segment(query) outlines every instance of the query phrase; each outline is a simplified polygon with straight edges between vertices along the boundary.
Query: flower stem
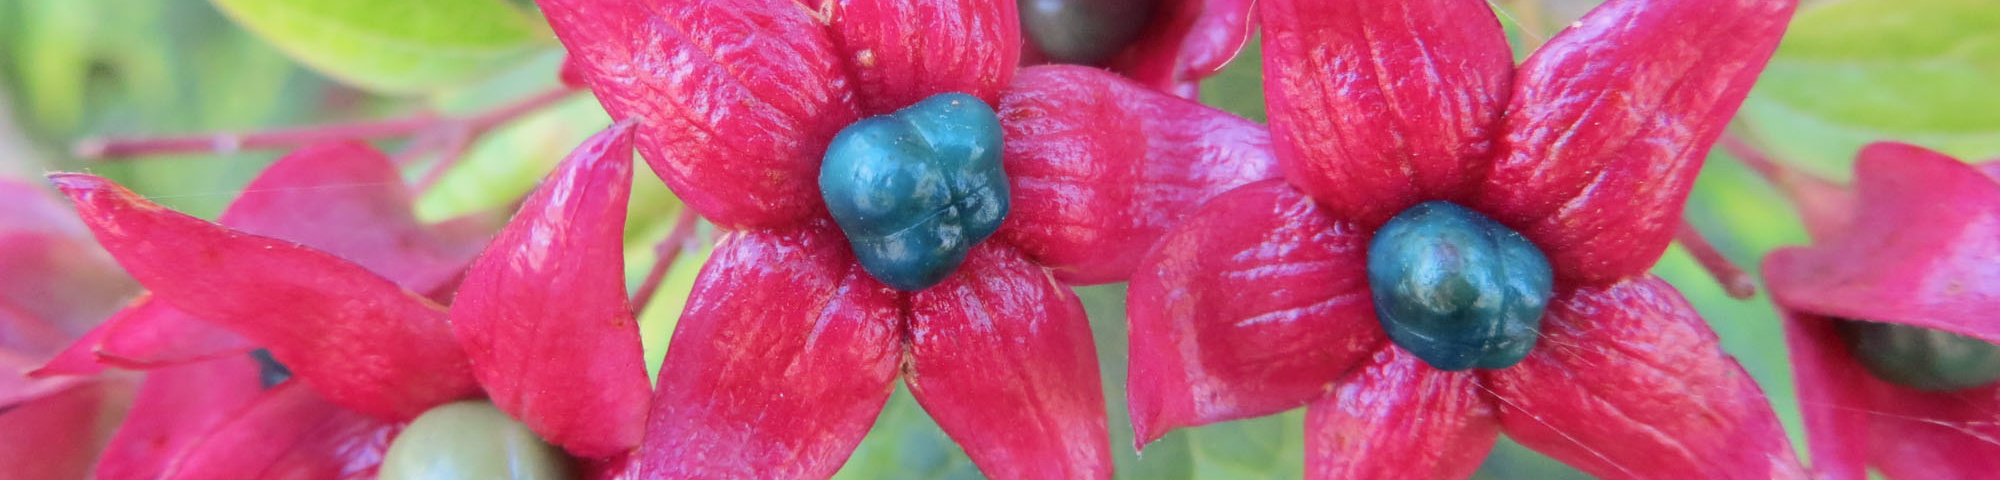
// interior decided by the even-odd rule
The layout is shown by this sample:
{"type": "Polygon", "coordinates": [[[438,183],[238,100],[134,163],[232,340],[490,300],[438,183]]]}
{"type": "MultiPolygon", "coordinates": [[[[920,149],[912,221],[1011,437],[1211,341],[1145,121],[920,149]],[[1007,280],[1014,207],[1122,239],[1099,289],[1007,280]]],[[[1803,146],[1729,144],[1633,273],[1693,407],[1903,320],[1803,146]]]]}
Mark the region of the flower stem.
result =
{"type": "Polygon", "coordinates": [[[455,166],[462,157],[471,140],[479,134],[466,128],[448,128],[440,132],[441,139],[436,161],[428,168],[415,186],[414,191],[417,195],[421,195],[437,184],[451,167],[455,166]]]}
{"type": "Polygon", "coordinates": [[[402,118],[276,129],[256,132],[226,132],[154,137],[98,137],[79,141],[72,147],[73,154],[80,158],[100,160],[119,160],[158,155],[193,152],[232,153],[236,151],[295,147],[335,140],[391,138],[416,135],[437,129],[464,128],[474,137],[497,126],[560,101],[579,90],[564,85],[470,117],[441,117],[429,111],[402,118]]]}
{"type": "Polygon", "coordinates": [[[1682,244],[1704,269],[1722,285],[1725,291],[1730,297],[1738,299],[1747,299],[1755,295],[1756,289],[1754,281],[1750,275],[1723,255],[1697,230],[1686,221],[1682,221],[1675,234],[1675,240],[1682,244]]]}
{"type": "Polygon", "coordinates": [[[1789,200],[1797,210],[1810,233],[1816,237],[1824,237],[1844,228],[1854,206],[1852,194],[1845,188],[1820,176],[1799,170],[1777,160],[1771,155],[1735,134],[1726,132],[1720,138],[1717,145],[1754,171],[1789,200]]]}
{"type": "Polygon", "coordinates": [[[1787,177],[1793,174],[1788,167],[1781,166],[1771,159],[1770,155],[1739,137],[1731,133],[1724,133],[1718,141],[1718,145],[1761,176],[1768,182],[1774,185],[1785,183],[1787,177]]]}
{"type": "Polygon", "coordinates": [[[667,237],[654,246],[657,259],[641,286],[633,298],[633,312],[637,315],[642,315],[646,308],[657,294],[667,273],[671,270],[678,256],[692,239],[700,216],[684,205],[676,218],[675,223],[667,237]]]}

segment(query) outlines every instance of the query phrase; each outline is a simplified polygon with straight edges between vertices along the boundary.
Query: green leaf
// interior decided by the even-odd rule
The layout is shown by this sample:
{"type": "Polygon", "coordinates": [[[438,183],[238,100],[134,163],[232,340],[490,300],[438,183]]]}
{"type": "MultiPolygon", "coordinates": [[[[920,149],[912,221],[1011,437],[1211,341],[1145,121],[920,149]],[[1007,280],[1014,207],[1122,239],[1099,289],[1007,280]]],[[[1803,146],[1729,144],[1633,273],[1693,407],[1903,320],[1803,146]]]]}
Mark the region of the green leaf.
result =
{"type": "Polygon", "coordinates": [[[1116,479],[1156,480],[1220,478],[1262,479],[1300,478],[1303,467],[1303,409],[1269,416],[1174,431],[1137,453],[1131,448],[1133,436],[1125,394],[1128,348],[1125,306],[1127,291],[1124,283],[1076,288],[1077,293],[1089,315],[1097,347],[1104,386],[1116,479]]]}
{"type": "MultiPolygon", "coordinates": [[[[429,221],[440,221],[478,212],[502,209],[530,192],[538,182],[586,138],[608,126],[609,120],[594,100],[585,95],[580,95],[501,127],[473,141],[458,164],[446,173],[432,189],[419,198],[416,209],[419,217],[429,221]]],[[[641,168],[634,177],[643,182],[660,183],[641,168]]]]}
{"type": "Polygon", "coordinates": [[[236,27],[209,5],[198,2],[121,2],[114,0],[13,1],[0,9],[13,10],[20,29],[0,31],[0,86],[18,109],[12,113],[27,136],[38,155],[22,156],[32,172],[86,169],[113,179],[176,210],[204,217],[213,216],[277,151],[175,154],[134,162],[86,163],[61,154],[80,136],[143,136],[221,130],[252,130],[264,125],[307,124],[308,108],[319,106],[324,83],[305,75],[280,53],[236,27]]]}
{"type": "MultiPolygon", "coordinates": [[[[645,359],[648,370],[648,378],[656,381],[663,366],[664,355],[701,270],[713,253],[712,232],[705,234],[697,234],[696,242],[698,247],[683,250],[667,272],[655,296],[642,312],[637,312],[645,359]]],[[[658,259],[654,246],[668,235],[673,222],[669,219],[643,235],[641,241],[628,241],[625,251],[628,288],[635,290],[640,287],[658,259]]],[[[646,191],[645,184],[660,184],[655,178],[636,178],[635,194],[632,217],[644,215],[657,216],[671,219],[681,206],[670,211],[647,207],[644,200],[636,193],[646,191]]],[[[628,228],[635,227],[639,219],[630,218],[628,228]]]]}
{"type": "Polygon", "coordinates": [[[214,4],[242,25],[314,69],[352,85],[382,93],[421,93],[469,82],[504,67],[543,46],[549,36],[534,18],[511,4],[498,0],[212,0],[214,4]]]}
{"type": "Polygon", "coordinates": [[[833,478],[837,480],[970,480],[984,478],[963,451],[927,414],[899,382],[896,391],[889,400],[867,436],[833,478]]]}
{"type": "Polygon", "coordinates": [[[82,121],[86,100],[90,66],[88,62],[93,56],[95,27],[101,21],[103,5],[88,1],[27,2],[17,5],[22,15],[20,29],[7,31],[10,53],[16,60],[14,67],[21,88],[20,97],[30,121],[58,130],[74,128],[82,121]]]}
{"type": "MultiPolygon", "coordinates": [[[[1842,167],[1861,146],[1872,141],[1895,140],[1918,143],[1971,159],[2000,154],[2000,95],[1990,94],[2000,77],[2000,3],[1974,0],[1852,0],[1826,3],[1801,11],[1743,112],[1745,118],[1784,156],[1825,165],[1842,167]]],[[[1826,168],[1828,174],[1845,168],[1826,168]]]]}
{"type": "Polygon", "coordinates": [[[1261,40],[1253,36],[1246,43],[1235,59],[1218,74],[1202,82],[1200,89],[1200,100],[1206,104],[1261,123],[1266,121],[1266,109],[1262,76],[1261,40]]]}

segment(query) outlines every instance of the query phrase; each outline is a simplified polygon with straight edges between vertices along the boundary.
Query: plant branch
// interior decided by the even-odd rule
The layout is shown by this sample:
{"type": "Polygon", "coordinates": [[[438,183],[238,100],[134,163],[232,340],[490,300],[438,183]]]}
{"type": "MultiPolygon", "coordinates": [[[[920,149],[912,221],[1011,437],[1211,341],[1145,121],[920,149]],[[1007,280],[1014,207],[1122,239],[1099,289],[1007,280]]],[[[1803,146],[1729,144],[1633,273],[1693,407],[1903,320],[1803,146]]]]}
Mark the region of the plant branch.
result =
{"type": "Polygon", "coordinates": [[[416,194],[421,195],[436,185],[450,168],[456,165],[463,156],[472,139],[479,134],[468,128],[447,128],[440,132],[441,137],[436,161],[427,169],[413,189],[416,194]]]}
{"type": "Polygon", "coordinates": [[[424,112],[403,118],[275,129],[255,132],[226,132],[154,137],[96,137],[77,142],[71,150],[76,157],[97,160],[121,160],[139,157],[193,152],[232,153],[237,151],[295,147],[336,140],[391,138],[418,135],[426,131],[449,128],[464,128],[474,137],[502,124],[560,101],[579,90],[565,86],[552,89],[512,103],[468,117],[441,117],[432,112],[424,112]]]}
{"type": "Polygon", "coordinates": [[[690,207],[682,206],[673,226],[667,237],[654,246],[657,259],[641,286],[632,299],[634,315],[642,315],[646,308],[657,294],[667,273],[671,270],[677,259],[693,237],[699,217],[690,207]]]}
{"type": "Polygon", "coordinates": [[[1768,182],[1774,185],[1781,185],[1789,181],[1788,177],[1795,175],[1788,167],[1782,166],[1772,160],[1771,156],[1767,153],[1732,133],[1724,132],[1720,138],[1717,144],[1745,165],[1757,173],[1768,182]]]}
{"type": "Polygon", "coordinates": [[[1824,237],[1844,229],[1857,201],[1848,189],[1817,175],[1802,171],[1776,159],[1771,155],[1735,134],[1725,132],[1716,145],[1754,171],[1794,205],[1807,229],[1814,237],[1824,237]]]}
{"type": "Polygon", "coordinates": [[[1697,230],[1683,219],[1675,234],[1675,238],[1722,287],[1730,297],[1738,299],[1747,299],[1755,295],[1756,289],[1754,279],[1740,267],[1728,259],[1718,250],[1697,230]]]}

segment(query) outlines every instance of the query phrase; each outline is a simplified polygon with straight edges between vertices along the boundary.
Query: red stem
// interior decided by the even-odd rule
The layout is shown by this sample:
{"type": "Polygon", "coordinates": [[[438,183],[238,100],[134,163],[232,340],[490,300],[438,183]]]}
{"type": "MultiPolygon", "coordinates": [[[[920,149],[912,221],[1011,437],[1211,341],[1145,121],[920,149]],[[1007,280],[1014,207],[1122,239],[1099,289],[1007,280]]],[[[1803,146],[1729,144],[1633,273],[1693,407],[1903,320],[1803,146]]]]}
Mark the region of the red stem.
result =
{"type": "Polygon", "coordinates": [[[1733,134],[1724,133],[1717,144],[1744,164],[1754,170],[1768,182],[1774,185],[1781,186],[1789,181],[1789,177],[1797,174],[1788,168],[1777,163],[1765,152],[1733,134]]]}
{"type": "Polygon", "coordinates": [[[1754,281],[1748,273],[1721,254],[1702,234],[1686,221],[1682,221],[1675,235],[1676,240],[1721,284],[1728,295],[1737,299],[1746,299],[1755,295],[1756,289],[1754,281]]]}
{"type": "Polygon", "coordinates": [[[441,133],[442,137],[436,160],[424,173],[414,188],[414,192],[419,195],[427,191],[438,183],[447,171],[458,163],[473,138],[479,134],[464,129],[448,129],[441,133]]]}
{"type": "Polygon", "coordinates": [[[336,140],[388,138],[414,135],[432,129],[460,125],[476,136],[494,127],[559,101],[578,90],[567,87],[560,87],[471,117],[457,118],[441,117],[427,111],[405,118],[277,129],[255,132],[227,132],[172,136],[113,138],[102,137],[82,140],[73,146],[73,154],[79,158],[111,160],[185,152],[204,152],[227,153],[246,150],[294,147],[336,140]]]}
{"type": "Polygon", "coordinates": [[[243,133],[228,132],[175,136],[116,138],[92,138],[79,141],[73,146],[72,154],[80,158],[102,160],[115,160],[146,156],[188,152],[233,153],[237,151],[289,147],[346,139],[365,139],[408,135],[438,122],[436,117],[427,113],[400,119],[278,129],[259,132],[243,133]]]}
{"type": "Polygon", "coordinates": [[[1851,215],[1855,201],[1851,192],[1844,187],[1817,175],[1799,170],[1777,160],[1771,155],[1741,138],[1725,132],[1716,144],[1757,173],[1769,184],[1790,200],[1799,213],[1809,232],[1816,237],[1824,237],[1844,229],[1851,215]]]}
{"type": "Polygon", "coordinates": [[[676,222],[668,236],[654,247],[658,258],[633,299],[634,314],[642,314],[655,296],[666,275],[672,268],[677,258],[693,236],[699,217],[692,209],[683,206],[676,218],[676,222]]]}

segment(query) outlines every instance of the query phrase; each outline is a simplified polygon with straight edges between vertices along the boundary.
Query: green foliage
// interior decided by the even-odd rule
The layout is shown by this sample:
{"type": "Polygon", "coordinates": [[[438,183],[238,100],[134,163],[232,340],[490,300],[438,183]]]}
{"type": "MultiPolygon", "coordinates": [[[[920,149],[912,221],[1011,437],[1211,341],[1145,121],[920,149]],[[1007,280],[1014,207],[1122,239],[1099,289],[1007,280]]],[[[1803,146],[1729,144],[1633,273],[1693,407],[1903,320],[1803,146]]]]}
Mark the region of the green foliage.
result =
{"type": "Polygon", "coordinates": [[[1202,84],[1200,88],[1200,100],[1205,103],[1260,123],[1266,121],[1266,111],[1262,78],[1261,38],[1253,36],[1233,61],[1222,71],[1202,84]]]}
{"type": "Polygon", "coordinates": [[[20,47],[11,53],[19,58],[17,65],[20,87],[33,101],[27,104],[30,114],[56,125],[68,126],[77,123],[82,114],[89,66],[64,60],[91,56],[92,42],[89,33],[98,6],[91,2],[36,2],[20,4],[22,19],[18,27],[9,29],[20,47]]]}
{"type": "Polygon", "coordinates": [[[833,478],[839,480],[972,480],[985,478],[964,453],[920,407],[906,389],[899,385],[868,435],[843,467],[833,478]]]}
{"type": "Polygon", "coordinates": [[[320,101],[324,84],[301,72],[279,52],[235,27],[206,4],[195,0],[126,3],[122,0],[37,0],[0,3],[6,23],[0,25],[0,83],[12,106],[10,116],[32,143],[9,146],[7,162],[31,163],[30,172],[86,169],[111,177],[141,193],[157,197],[163,204],[201,216],[213,216],[276,153],[268,152],[180,155],[138,162],[86,164],[64,156],[70,143],[81,137],[97,135],[155,135],[305,123],[308,115],[321,119],[336,113],[320,101]]]}
{"type": "MultiPolygon", "coordinates": [[[[695,241],[701,247],[683,251],[665,275],[656,295],[642,312],[636,312],[648,371],[648,378],[657,381],[667,347],[699,273],[713,252],[712,234],[698,234],[695,241]]],[[[661,185],[657,179],[645,174],[635,179],[635,195],[627,230],[633,232],[645,232],[638,241],[628,239],[625,255],[629,289],[637,290],[659,258],[653,247],[671,231],[673,212],[644,208],[649,202],[646,191],[665,192],[664,186],[648,188],[648,184],[661,185]],[[638,229],[649,218],[667,219],[653,224],[651,229],[638,229]]]]}
{"type": "MultiPolygon", "coordinates": [[[[438,221],[479,212],[500,210],[526,195],[578,145],[610,124],[610,118],[589,94],[580,92],[564,101],[502,125],[468,144],[459,162],[418,200],[418,216],[428,221],[438,221]]],[[[439,110],[460,112],[455,115],[470,115],[530,96],[555,85],[552,73],[561,57],[552,55],[525,67],[493,78],[474,87],[439,95],[435,103],[439,110]]],[[[643,167],[634,172],[640,184],[658,184],[643,167]]]]}
{"type": "MultiPolygon", "coordinates": [[[[1968,159],[2000,155],[2000,95],[1994,95],[1993,85],[2000,82],[2000,3],[1975,0],[1853,0],[1820,4],[1801,10],[1743,114],[1776,151],[1789,157],[1843,166],[1862,145],[1873,141],[1893,139],[1927,145],[1968,159]]],[[[1845,176],[1844,168],[1826,168],[1823,173],[1845,176]]]]}
{"type": "Polygon", "coordinates": [[[498,0],[213,0],[214,4],[238,22],[297,59],[323,73],[347,83],[379,93],[420,93],[465,83],[506,66],[547,45],[546,27],[514,5],[498,0]]]}

